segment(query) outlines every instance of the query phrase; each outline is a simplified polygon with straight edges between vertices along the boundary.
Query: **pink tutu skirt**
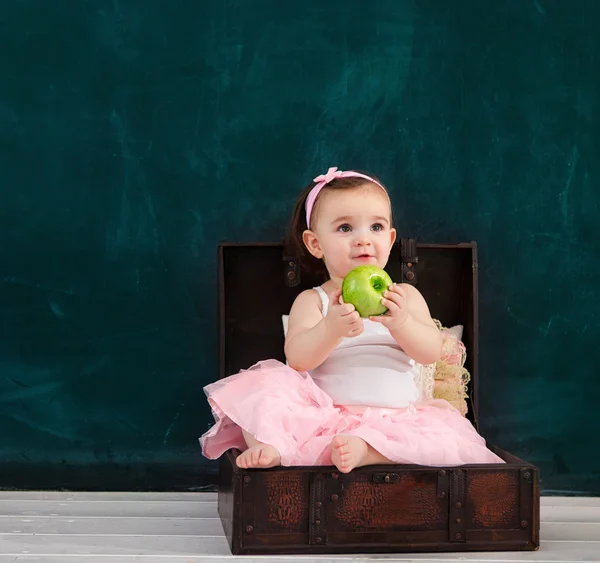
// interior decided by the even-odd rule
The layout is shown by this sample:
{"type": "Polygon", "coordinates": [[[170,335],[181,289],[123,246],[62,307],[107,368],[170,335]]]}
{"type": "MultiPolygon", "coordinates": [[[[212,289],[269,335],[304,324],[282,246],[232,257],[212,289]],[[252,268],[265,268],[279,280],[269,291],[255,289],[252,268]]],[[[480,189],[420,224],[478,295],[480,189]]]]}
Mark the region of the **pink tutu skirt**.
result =
{"type": "Polygon", "coordinates": [[[258,441],[275,447],[280,454],[282,466],[297,466],[332,465],[330,443],[335,434],[357,435],[388,459],[396,463],[432,466],[452,466],[474,463],[505,463],[487,448],[484,440],[476,431],[470,422],[446,401],[436,399],[397,409],[370,407],[346,407],[334,405],[332,399],[318,387],[307,372],[298,372],[276,360],[269,360],[204,387],[217,423],[199,439],[204,456],[215,460],[230,448],[247,449],[242,429],[254,436],[258,441]]]}

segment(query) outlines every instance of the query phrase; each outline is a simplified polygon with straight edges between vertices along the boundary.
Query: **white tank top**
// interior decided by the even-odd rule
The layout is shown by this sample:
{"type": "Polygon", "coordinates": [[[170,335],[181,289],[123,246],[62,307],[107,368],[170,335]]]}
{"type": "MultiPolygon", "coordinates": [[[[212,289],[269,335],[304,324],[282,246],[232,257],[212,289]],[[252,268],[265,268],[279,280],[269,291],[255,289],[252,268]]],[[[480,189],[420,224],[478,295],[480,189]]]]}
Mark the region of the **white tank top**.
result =
{"type": "MultiPolygon", "coordinates": [[[[316,384],[328,394],[336,405],[364,405],[388,408],[403,408],[418,400],[419,392],[416,380],[419,367],[399,346],[386,327],[374,321],[363,319],[364,327],[363,333],[355,337],[343,339],[323,363],[313,369],[310,373],[316,384]]],[[[320,287],[314,287],[321,299],[323,316],[327,315],[329,299],[325,291],[320,287]]]]}

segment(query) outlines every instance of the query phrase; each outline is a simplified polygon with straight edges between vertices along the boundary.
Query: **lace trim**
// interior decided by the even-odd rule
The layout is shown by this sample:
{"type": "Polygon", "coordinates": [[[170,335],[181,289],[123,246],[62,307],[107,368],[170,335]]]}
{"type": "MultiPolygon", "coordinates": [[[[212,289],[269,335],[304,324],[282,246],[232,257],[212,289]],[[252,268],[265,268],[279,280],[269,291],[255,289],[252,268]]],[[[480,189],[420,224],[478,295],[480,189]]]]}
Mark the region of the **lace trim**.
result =
{"type": "Polygon", "coordinates": [[[418,368],[417,374],[415,378],[415,382],[419,391],[420,400],[428,400],[433,398],[434,396],[436,363],[432,363],[427,365],[417,364],[418,368]]]}
{"type": "Polygon", "coordinates": [[[464,416],[468,413],[468,406],[466,400],[468,396],[468,384],[471,378],[470,374],[464,367],[466,359],[466,349],[462,341],[455,336],[449,329],[443,327],[439,321],[435,321],[443,335],[442,356],[435,365],[433,380],[434,380],[433,397],[446,400],[464,416]]]}

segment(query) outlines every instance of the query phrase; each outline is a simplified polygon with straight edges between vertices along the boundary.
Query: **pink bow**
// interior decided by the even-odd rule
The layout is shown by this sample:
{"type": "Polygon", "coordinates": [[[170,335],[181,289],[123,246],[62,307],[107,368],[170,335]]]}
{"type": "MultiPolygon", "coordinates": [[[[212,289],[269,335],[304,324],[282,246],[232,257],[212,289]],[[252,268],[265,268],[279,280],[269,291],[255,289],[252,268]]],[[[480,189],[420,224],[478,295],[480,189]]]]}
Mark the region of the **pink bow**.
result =
{"type": "Polygon", "coordinates": [[[334,179],[342,176],[342,171],[339,171],[337,167],[332,167],[328,169],[327,174],[317,176],[313,181],[319,183],[324,182],[322,183],[328,184],[334,179]]]}

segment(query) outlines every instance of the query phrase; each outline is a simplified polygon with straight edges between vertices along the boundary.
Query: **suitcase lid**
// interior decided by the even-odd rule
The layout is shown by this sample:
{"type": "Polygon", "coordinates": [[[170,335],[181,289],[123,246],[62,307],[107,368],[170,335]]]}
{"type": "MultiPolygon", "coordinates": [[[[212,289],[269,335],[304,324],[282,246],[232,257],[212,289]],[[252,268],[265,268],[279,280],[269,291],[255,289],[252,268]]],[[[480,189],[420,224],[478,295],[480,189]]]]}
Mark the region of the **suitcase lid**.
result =
{"type": "MultiPolygon", "coordinates": [[[[300,271],[294,258],[286,256],[283,243],[261,243],[221,242],[218,247],[219,310],[219,379],[247,368],[261,360],[277,359],[285,363],[282,315],[288,315],[295,297],[302,291],[324,283],[324,279],[300,271]]],[[[465,367],[471,375],[468,392],[469,418],[477,427],[478,413],[477,387],[478,379],[478,323],[477,248],[474,242],[455,244],[430,244],[418,243],[412,239],[402,239],[393,246],[386,270],[394,281],[414,284],[423,295],[429,306],[432,316],[446,327],[464,325],[463,340],[467,353],[465,367]]]]}

